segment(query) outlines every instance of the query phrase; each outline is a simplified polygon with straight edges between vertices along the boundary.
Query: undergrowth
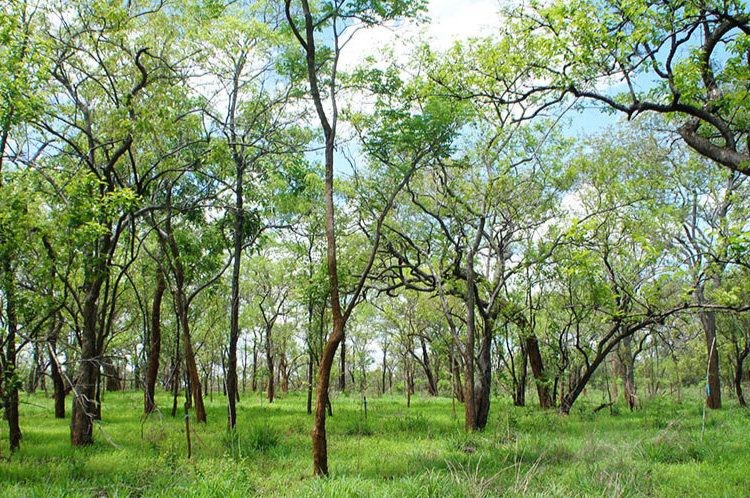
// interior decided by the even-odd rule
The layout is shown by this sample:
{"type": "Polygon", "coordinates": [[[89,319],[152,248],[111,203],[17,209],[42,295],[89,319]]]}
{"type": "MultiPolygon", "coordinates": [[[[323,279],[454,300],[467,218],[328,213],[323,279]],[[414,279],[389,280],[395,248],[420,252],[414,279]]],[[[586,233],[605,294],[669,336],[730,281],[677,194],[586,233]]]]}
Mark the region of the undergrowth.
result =
{"type": "MultiPolygon", "coordinates": [[[[95,427],[95,445],[81,449],[70,448],[68,420],[54,420],[52,400],[41,394],[23,397],[21,420],[24,436],[21,450],[9,457],[6,437],[0,443],[0,498],[63,497],[99,498],[108,497],[308,497],[667,497],[749,497],[750,479],[747,468],[750,457],[750,414],[727,402],[725,409],[709,413],[703,435],[699,400],[679,404],[659,398],[649,401],[646,412],[619,407],[594,414],[585,397],[568,418],[532,407],[516,407],[494,398],[487,428],[480,433],[466,433],[461,415],[453,419],[450,399],[414,396],[410,409],[398,396],[371,397],[366,419],[360,396],[338,395],[334,401],[334,415],[327,424],[330,478],[311,478],[311,416],[306,414],[306,398],[300,395],[288,395],[270,405],[256,395],[245,398],[239,406],[236,431],[227,432],[225,399],[217,396],[207,403],[208,424],[191,424],[192,456],[188,460],[184,419],[160,412],[143,420],[141,393],[107,393],[101,423],[95,427]]],[[[164,392],[156,399],[162,408],[171,405],[164,392]]]]}

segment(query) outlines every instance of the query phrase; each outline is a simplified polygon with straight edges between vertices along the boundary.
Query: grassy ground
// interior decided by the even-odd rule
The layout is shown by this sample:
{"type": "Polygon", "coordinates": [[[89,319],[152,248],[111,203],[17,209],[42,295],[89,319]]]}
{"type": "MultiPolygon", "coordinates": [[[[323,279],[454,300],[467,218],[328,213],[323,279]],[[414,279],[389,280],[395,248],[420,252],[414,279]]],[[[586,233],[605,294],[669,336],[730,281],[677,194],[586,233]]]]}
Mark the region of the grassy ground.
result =
{"type": "MultiPolygon", "coordinates": [[[[680,405],[659,398],[649,402],[646,411],[590,412],[600,400],[584,400],[568,418],[530,408],[518,408],[494,399],[487,431],[467,435],[461,428],[462,414],[452,419],[450,399],[414,398],[408,410],[402,397],[369,398],[369,417],[364,421],[360,396],[334,398],[334,417],[328,420],[330,479],[311,478],[311,417],[305,414],[306,397],[291,394],[269,406],[256,393],[239,405],[238,434],[234,441],[227,435],[225,399],[216,396],[208,406],[208,425],[193,428],[193,456],[188,462],[183,418],[172,419],[168,413],[141,421],[142,397],[141,393],[109,394],[104,401],[103,422],[95,431],[96,443],[88,449],[70,448],[68,420],[54,420],[52,401],[38,395],[24,398],[21,421],[24,434],[21,451],[0,463],[0,498],[52,497],[216,497],[283,496],[308,497],[481,497],[485,496],[534,497],[750,497],[750,414],[727,399],[727,408],[708,415],[703,443],[701,439],[701,405],[698,400],[680,405]]],[[[8,457],[6,424],[2,424],[2,457],[8,457]]],[[[172,406],[164,393],[157,400],[161,407],[172,406]]]]}

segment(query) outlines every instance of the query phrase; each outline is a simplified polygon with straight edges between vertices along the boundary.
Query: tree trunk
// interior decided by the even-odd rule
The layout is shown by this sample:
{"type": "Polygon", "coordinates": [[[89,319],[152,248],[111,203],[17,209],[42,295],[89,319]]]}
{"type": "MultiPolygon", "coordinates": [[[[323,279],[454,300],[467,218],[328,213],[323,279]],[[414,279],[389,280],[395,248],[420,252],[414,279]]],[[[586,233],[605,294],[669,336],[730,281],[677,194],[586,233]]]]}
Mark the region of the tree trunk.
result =
{"type": "Polygon", "coordinates": [[[345,323],[341,314],[333,313],[333,330],[323,349],[318,375],[318,381],[316,397],[315,418],[312,434],[313,448],[313,471],[315,475],[328,475],[326,430],[325,426],[326,408],[329,402],[328,395],[330,380],[330,374],[336,350],[344,335],[343,330],[345,323]]]}
{"type": "Polygon", "coordinates": [[[632,336],[623,338],[622,343],[620,363],[622,367],[622,375],[624,388],[623,393],[628,407],[632,412],[637,403],[636,391],[636,387],[634,375],[634,357],[632,351],[632,336]]]}
{"type": "Polygon", "coordinates": [[[39,382],[40,374],[40,358],[39,345],[36,341],[33,345],[32,362],[31,367],[29,371],[29,375],[27,385],[27,392],[32,394],[35,393],[39,382]]]}
{"type": "Polygon", "coordinates": [[[456,398],[459,403],[464,403],[465,401],[463,386],[461,379],[461,366],[458,360],[455,355],[451,354],[451,359],[452,365],[453,375],[455,379],[456,393],[456,398]]]}
{"type": "Polygon", "coordinates": [[[172,417],[176,417],[177,409],[177,402],[179,393],[180,379],[180,367],[181,363],[180,352],[180,331],[179,320],[178,322],[176,331],[175,344],[174,366],[173,377],[173,405],[171,415],[172,417]]]}
{"type": "Polygon", "coordinates": [[[156,269],[156,285],[152,307],[151,322],[151,340],[149,354],[144,402],[144,414],[152,413],[156,409],[155,398],[155,392],[159,365],[161,346],[161,305],[166,286],[163,274],[160,268],[156,269]]]}
{"type": "MultiPolygon", "coordinates": [[[[721,397],[719,363],[719,358],[716,331],[716,319],[714,311],[707,311],[703,310],[699,314],[704,331],[707,351],[708,367],[707,400],[707,407],[711,409],[718,409],[722,408],[721,397]]],[[[700,293],[699,300],[704,301],[702,297],[703,292],[702,289],[697,289],[696,294],[700,293]]]]}
{"type": "Polygon", "coordinates": [[[746,348],[741,352],[739,352],[735,366],[734,381],[735,389],[739,404],[743,408],[747,408],[748,406],[744,396],[742,384],[743,375],[744,361],[750,352],[750,348],[746,348]]]}
{"type": "Polygon", "coordinates": [[[422,353],[422,363],[423,369],[427,378],[428,384],[428,393],[432,396],[437,396],[438,394],[437,383],[431,367],[427,348],[425,342],[424,337],[420,336],[420,341],[422,353]]]}
{"type": "Polygon", "coordinates": [[[97,413],[96,404],[99,364],[97,347],[98,299],[100,290],[104,282],[104,276],[106,272],[106,265],[103,259],[97,267],[88,269],[84,280],[85,298],[83,306],[83,327],[80,334],[81,353],[77,378],[74,393],[74,398],[71,419],[71,445],[76,446],[85,446],[93,443],[93,421],[97,413]]]}
{"type": "Polygon", "coordinates": [[[478,229],[473,246],[467,251],[466,260],[467,275],[466,282],[466,298],[467,318],[466,322],[465,363],[465,431],[474,431],[478,429],[477,422],[477,416],[476,397],[474,380],[475,370],[474,360],[476,320],[475,311],[475,286],[474,255],[481,233],[478,229]]]}
{"type": "Polygon", "coordinates": [[[539,347],[537,338],[535,334],[530,333],[526,338],[526,349],[528,353],[529,360],[535,380],[540,406],[543,409],[549,409],[554,405],[549,390],[549,380],[543,364],[541,353],[539,347]]]}
{"type": "Polygon", "coordinates": [[[252,375],[251,388],[253,392],[257,392],[258,387],[257,386],[257,344],[254,336],[253,345],[253,360],[252,375]]]}
{"type": "Polygon", "coordinates": [[[289,374],[288,367],[285,354],[282,354],[280,365],[280,369],[282,390],[283,395],[288,393],[289,374]]]}
{"type": "Polygon", "coordinates": [[[343,392],[346,390],[346,338],[344,337],[341,342],[340,365],[339,386],[339,390],[343,392]]]}
{"type": "Polygon", "coordinates": [[[163,247],[163,251],[171,253],[171,259],[175,280],[175,286],[173,293],[178,316],[182,333],[186,367],[189,379],[193,403],[195,407],[197,423],[206,423],[206,416],[201,385],[190,334],[188,302],[185,293],[185,287],[184,270],[182,265],[180,252],[175,239],[172,227],[171,213],[167,216],[164,226],[164,232],[159,232],[161,242],[167,247],[163,247]]]}
{"type": "Polygon", "coordinates": [[[307,380],[308,380],[307,403],[307,414],[312,414],[312,394],[313,390],[312,387],[313,377],[312,379],[313,373],[313,359],[311,354],[308,359],[308,375],[307,380]]]}
{"type": "Polygon", "coordinates": [[[57,343],[63,323],[62,319],[57,314],[52,319],[48,338],[48,342],[50,349],[50,362],[51,378],[53,383],[54,395],[55,418],[61,419],[65,418],[65,404],[66,390],[57,357],[57,343]]]}
{"type": "Polygon", "coordinates": [[[387,363],[387,344],[385,344],[383,348],[383,352],[382,373],[382,377],[381,394],[385,394],[386,388],[387,363]]]}
{"type": "Polygon", "coordinates": [[[521,370],[515,387],[515,391],[513,399],[515,406],[525,406],[525,400],[527,377],[528,367],[527,369],[528,361],[528,353],[525,347],[522,347],[522,353],[521,370]]]}
{"type": "Polygon", "coordinates": [[[618,396],[618,389],[617,380],[619,377],[619,359],[617,355],[615,355],[612,362],[612,376],[613,380],[612,385],[612,397],[616,400],[618,396]]]}
{"type": "Polygon", "coordinates": [[[269,403],[273,403],[275,394],[274,375],[274,358],[272,340],[271,334],[272,330],[272,326],[266,326],[266,356],[268,373],[267,388],[267,396],[269,403]]]}
{"type": "Polygon", "coordinates": [[[235,194],[235,223],[233,236],[234,240],[234,257],[231,284],[230,329],[228,368],[225,384],[228,398],[228,425],[231,430],[236,424],[237,371],[237,345],[239,337],[239,307],[240,297],[239,286],[244,229],[243,185],[244,163],[241,157],[235,152],[236,173],[235,194]]]}
{"type": "Polygon", "coordinates": [[[485,318],[478,360],[479,374],[475,391],[476,400],[475,404],[476,414],[476,429],[482,430],[486,427],[490,406],[491,382],[491,348],[493,321],[489,318],[485,318]]]}
{"type": "Polygon", "coordinates": [[[3,383],[5,416],[8,422],[9,430],[9,445],[11,452],[18,450],[22,436],[19,423],[19,410],[18,379],[16,375],[16,335],[18,325],[15,280],[13,269],[9,258],[3,257],[3,290],[5,295],[7,336],[6,341],[6,349],[2,363],[4,379],[3,383]]]}

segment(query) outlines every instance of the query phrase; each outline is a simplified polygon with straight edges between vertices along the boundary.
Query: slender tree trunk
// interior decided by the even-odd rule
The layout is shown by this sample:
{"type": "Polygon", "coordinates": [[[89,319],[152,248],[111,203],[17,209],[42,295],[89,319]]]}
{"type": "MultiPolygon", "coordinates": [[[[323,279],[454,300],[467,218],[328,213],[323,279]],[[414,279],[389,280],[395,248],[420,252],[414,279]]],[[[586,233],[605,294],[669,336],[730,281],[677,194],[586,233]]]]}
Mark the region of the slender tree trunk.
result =
{"type": "Polygon", "coordinates": [[[40,370],[40,357],[39,344],[35,342],[33,345],[32,362],[32,367],[29,371],[29,376],[27,384],[27,392],[32,394],[36,392],[40,376],[39,374],[40,370]]]}
{"type": "Polygon", "coordinates": [[[257,343],[254,336],[253,347],[253,356],[252,377],[251,388],[253,392],[257,392],[258,389],[257,384],[257,343]]]}
{"type": "Polygon", "coordinates": [[[453,375],[455,379],[456,391],[456,398],[459,403],[464,403],[465,399],[461,377],[461,366],[458,360],[455,355],[451,354],[451,358],[452,364],[453,375]]]}
{"type": "Polygon", "coordinates": [[[313,382],[313,361],[312,354],[310,354],[308,360],[308,375],[307,380],[308,380],[307,403],[307,414],[312,414],[312,396],[313,390],[312,386],[313,382]]]}
{"type": "Polygon", "coordinates": [[[160,233],[162,242],[167,246],[163,250],[170,251],[175,280],[175,288],[173,292],[183,339],[186,367],[190,383],[192,399],[195,407],[197,423],[206,423],[206,416],[201,385],[190,333],[188,304],[184,287],[185,283],[184,274],[179,248],[174,237],[171,221],[171,212],[166,220],[163,233],[160,233]]]}
{"type": "Polygon", "coordinates": [[[425,342],[424,337],[420,336],[420,342],[422,354],[422,365],[426,375],[428,383],[428,393],[432,396],[437,396],[438,394],[437,383],[431,367],[427,348],[425,342]]]}
{"type": "Polygon", "coordinates": [[[50,348],[50,375],[52,380],[54,392],[55,418],[61,419],[65,418],[65,402],[66,392],[64,383],[57,357],[57,345],[59,334],[63,324],[62,319],[57,315],[52,317],[50,329],[47,340],[50,348]]]}
{"type": "Polygon", "coordinates": [[[513,401],[515,406],[525,406],[526,387],[528,371],[528,354],[527,350],[524,346],[521,351],[522,357],[521,362],[520,373],[515,388],[515,392],[513,401]]]}
{"type": "Polygon", "coordinates": [[[383,350],[382,375],[381,394],[385,394],[386,388],[387,361],[387,344],[385,344],[383,350]]]}
{"type": "Polygon", "coordinates": [[[180,352],[180,339],[181,335],[180,331],[179,320],[178,322],[176,331],[175,344],[174,364],[173,379],[173,405],[171,415],[172,417],[176,417],[177,409],[177,403],[179,394],[180,378],[180,367],[181,363],[180,352]]]}
{"type": "Polygon", "coordinates": [[[228,399],[228,425],[231,429],[235,427],[236,421],[237,373],[237,345],[239,337],[239,284],[241,269],[241,261],[244,231],[243,183],[244,165],[241,156],[235,155],[236,170],[235,201],[234,252],[233,268],[231,280],[230,332],[228,368],[226,376],[226,387],[228,399]]]}
{"type": "Polygon", "coordinates": [[[243,353],[242,376],[242,391],[243,397],[246,393],[246,389],[247,369],[247,355],[246,338],[243,344],[243,353]]]}
{"type": "Polygon", "coordinates": [[[612,376],[613,380],[612,385],[612,397],[616,400],[618,396],[618,389],[617,380],[619,377],[619,357],[616,355],[614,355],[612,363],[612,376]]]}
{"type": "Polygon", "coordinates": [[[734,381],[735,390],[739,403],[742,408],[747,408],[748,406],[744,396],[742,384],[744,364],[744,361],[750,352],[750,347],[749,347],[738,353],[735,366],[734,381]]]}
{"type": "Polygon", "coordinates": [[[267,396],[269,403],[273,403],[275,394],[274,373],[274,359],[272,339],[271,334],[272,330],[272,326],[266,326],[266,356],[268,373],[267,390],[267,396]]]}
{"type": "Polygon", "coordinates": [[[343,392],[346,390],[346,338],[344,337],[341,342],[340,363],[339,386],[339,390],[343,392]]]}

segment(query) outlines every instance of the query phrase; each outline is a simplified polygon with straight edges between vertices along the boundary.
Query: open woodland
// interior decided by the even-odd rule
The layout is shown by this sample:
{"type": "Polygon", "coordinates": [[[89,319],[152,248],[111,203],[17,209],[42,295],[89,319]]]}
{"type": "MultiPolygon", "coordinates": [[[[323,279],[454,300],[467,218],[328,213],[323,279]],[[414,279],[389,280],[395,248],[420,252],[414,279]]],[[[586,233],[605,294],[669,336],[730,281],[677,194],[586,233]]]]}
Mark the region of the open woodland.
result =
{"type": "Polygon", "coordinates": [[[416,497],[553,496],[749,496],[750,416],[745,395],[750,372],[750,10],[743,0],[561,0],[497,3],[491,29],[479,29],[470,37],[436,38],[427,0],[0,0],[0,391],[3,428],[0,439],[0,497],[412,496],[416,497]]]}

